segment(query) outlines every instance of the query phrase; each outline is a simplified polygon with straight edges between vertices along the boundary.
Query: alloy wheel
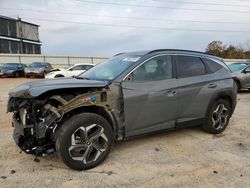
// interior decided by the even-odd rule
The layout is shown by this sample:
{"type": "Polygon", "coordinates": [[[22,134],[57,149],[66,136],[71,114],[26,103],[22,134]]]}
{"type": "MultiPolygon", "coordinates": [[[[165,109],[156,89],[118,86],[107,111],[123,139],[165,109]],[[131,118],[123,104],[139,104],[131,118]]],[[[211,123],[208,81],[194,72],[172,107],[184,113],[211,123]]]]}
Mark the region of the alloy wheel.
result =
{"type": "Polygon", "coordinates": [[[228,118],[229,117],[228,110],[225,106],[224,104],[219,104],[215,110],[214,109],[212,117],[213,127],[217,130],[222,129],[226,126],[228,118]]]}
{"type": "Polygon", "coordinates": [[[86,127],[82,126],[80,127],[72,134],[71,139],[71,144],[68,150],[70,155],[72,159],[77,161],[81,161],[85,164],[88,164],[97,160],[107,148],[108,146],[108,139],[104,132],[104,128],[101,126],[97,124],[92,124],[86,127]]]}

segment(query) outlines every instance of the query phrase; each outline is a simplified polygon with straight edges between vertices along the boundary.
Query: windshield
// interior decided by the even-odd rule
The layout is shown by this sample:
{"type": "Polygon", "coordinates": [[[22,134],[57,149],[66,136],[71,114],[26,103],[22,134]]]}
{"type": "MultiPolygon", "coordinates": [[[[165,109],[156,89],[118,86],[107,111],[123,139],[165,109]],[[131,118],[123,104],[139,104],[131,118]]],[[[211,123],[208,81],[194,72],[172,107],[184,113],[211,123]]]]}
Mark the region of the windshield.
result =
{"type": "Polygon", "coordinates": [[[7,63],[2,66],[4,67],[16,67],[20,64],[16,63],[7,63]]]}
{"type": "Polygon", "coordinates": [[[33,62],[29,67],[35,68],[38,67],[45,67],[45,63],[41,62],[33,62]]]}
{"type": "Polygon", "coordinates": [[[140,59],[140,56],[131,55],[125,54],[126,55],[122,55],[116,56],[108,60],[97,65],[80,75],[80,77],[87,78],[85,79],[100,80],[113,80],[117,77],[129,67],[133,64],[140,59]]]}
{"type": "Polygon", "coordinates": [[[234,63],[229,65],[228,65],[231,70],[231,71],[236,72],[241,70],[248,65],[245,63],[234,63]]]}

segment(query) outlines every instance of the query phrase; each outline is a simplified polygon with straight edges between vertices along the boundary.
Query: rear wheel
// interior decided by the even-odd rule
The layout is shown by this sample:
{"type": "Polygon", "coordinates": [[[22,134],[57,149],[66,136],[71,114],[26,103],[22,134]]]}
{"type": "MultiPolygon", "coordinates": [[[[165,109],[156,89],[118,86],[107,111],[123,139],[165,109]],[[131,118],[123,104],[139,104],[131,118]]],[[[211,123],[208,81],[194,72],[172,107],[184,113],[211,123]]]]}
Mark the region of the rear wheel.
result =
{"type": "Polygon", "coordinates": [[[64,75],[58,74],[59,75],[55,75],[55,78],[64,77],[64,75]]]}
{"type": "Polygon", "coordinates": [[[58,155],[65,164],[69,167],[76,170],[84,170],[92,168],[100,164],[107,157],[110,152],[113,142],[113,131],[111,125],[102,117],[96,114],[88,113],[84,113],[73,116],[65,122],[59,130],[56,141],[56,148],[58,155]]]}
{"type": "Polygon", "coordinates": [[[202,125],[202,129],[206,132],[212,134],[218,134],[224,131],[228,125],[231,114],[231,106],[228,101],[221,99],[217,100],[210,110],[209,114],[208,115],[208,121],[206,124],[202,125]]]}

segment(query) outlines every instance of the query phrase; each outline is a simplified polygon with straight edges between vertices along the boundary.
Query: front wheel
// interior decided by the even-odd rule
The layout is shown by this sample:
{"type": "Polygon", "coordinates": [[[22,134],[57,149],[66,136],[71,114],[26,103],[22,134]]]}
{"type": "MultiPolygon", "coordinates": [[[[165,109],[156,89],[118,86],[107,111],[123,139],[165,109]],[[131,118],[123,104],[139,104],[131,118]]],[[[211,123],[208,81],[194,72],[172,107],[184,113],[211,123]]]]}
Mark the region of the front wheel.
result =
{"type": "Polygon", "coordinates": [[[18,78],[19,77],[19,73],[17,72],[15,72],[14,75],[15,78],[18,78]]]}
{"type": "Polygon", "coordinates": [[[82,113],[72,117],[65,122],[59,130],[56,141],[56,148],[59,158],[69,167],[76,170],[84,170],[92,168],[98,165],[103,162],[110,152],[111,148],[113,144],[113,130],[110,124],[102,117],[96,114],[90,113],[82,113]]]}
{"type": "Polygon", "coordinates": [[[218,134],[224,131],[226,128],[229,122],[231,114],[231,106],[228,101],[221,99],[217,100],[210,110],[208,114],[208,121],[206,124],[202,125],[202,129],[206,132],[212,134],[218,134]]]}

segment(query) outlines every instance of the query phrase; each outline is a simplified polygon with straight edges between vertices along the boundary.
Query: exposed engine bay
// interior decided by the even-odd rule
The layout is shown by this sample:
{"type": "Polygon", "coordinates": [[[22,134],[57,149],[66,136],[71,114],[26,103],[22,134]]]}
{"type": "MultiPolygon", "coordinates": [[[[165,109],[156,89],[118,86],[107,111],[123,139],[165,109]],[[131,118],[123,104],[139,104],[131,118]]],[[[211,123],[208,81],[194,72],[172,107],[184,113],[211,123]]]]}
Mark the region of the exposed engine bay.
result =
{"type": "Polygon", "coordinates": [[[9,111],[13,111],[13,120],[14,132],[13,136],[16,143],[21,149],[23,151],[27,153],[31,153],[36,155],[45,154],[49,154],[54,152],[55,130],[57,126],[57,122],[62,116],[58,111],[59,106],[48,102],[47,100],[28,99],[24,100],[15,99],[11,98],[9,104],[9,111]]]}

